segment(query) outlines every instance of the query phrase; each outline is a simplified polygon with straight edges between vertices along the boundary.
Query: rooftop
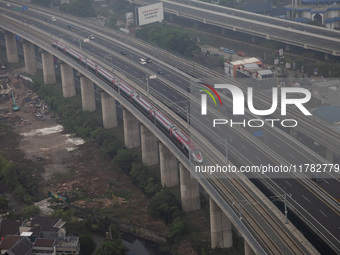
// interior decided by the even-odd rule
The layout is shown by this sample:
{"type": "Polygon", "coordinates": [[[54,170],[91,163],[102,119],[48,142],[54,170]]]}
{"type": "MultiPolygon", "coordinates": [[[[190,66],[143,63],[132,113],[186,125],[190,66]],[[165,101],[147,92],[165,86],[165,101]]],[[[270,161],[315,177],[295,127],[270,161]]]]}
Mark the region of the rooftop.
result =
{"type": "Polygon", "coordinates": [[[7,249],[7,250],[14,246],[20,239],[20,236],[9,235],[7,236],[6,236],[1,240],[0,249],[7,249]]]}

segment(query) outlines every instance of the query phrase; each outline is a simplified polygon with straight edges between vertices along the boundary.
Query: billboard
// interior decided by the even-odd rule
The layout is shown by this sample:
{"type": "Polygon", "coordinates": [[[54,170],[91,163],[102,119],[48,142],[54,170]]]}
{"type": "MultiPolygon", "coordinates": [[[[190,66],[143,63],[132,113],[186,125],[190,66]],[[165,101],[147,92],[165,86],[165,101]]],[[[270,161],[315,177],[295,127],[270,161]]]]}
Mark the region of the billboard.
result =
{"type": "Polygon", "coordinates": [[[127,12],[126,15],[126,23],[129,25],[133,23],[134,21],[133,17],[133,13],[131,12],[127,12]]]}
{"type": "Polygon", "coordinates": [[[163,10],[163,6],[162,2],[159,3],[150,5],[138,8],[138,21],[140,26],[155,22],[159,22],[163,20],[164,18],[163,10]]]}

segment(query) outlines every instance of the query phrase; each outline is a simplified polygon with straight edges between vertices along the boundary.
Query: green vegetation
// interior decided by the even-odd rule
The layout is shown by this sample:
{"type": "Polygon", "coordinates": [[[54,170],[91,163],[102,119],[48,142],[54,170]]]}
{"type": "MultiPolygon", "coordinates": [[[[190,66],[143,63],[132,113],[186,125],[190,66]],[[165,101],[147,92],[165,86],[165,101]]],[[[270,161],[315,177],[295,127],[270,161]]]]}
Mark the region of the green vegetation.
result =
{"type": "Polygon", "coordinates": [[[50,6],[52,2],[52,0],[32,0],[32,3],[35,4],[40,5],[46,7],[50,7],[50,6]]]}
{"type": "Polygon", "coordinates": [[[0,214],[5,213],[9,210],[9,207],[7,198],[3,196],[0,196],[0,214]]]}
{"type": "Polygon", "coordinates": [[[80,236],[79,234],[80,252],[83,255],[90,255],[94,252],[96,247],[96,243],[94,242],[92,236],[88,234],[81,234],[80,236]]]}
{"type": "Polygon", "coordinates": [[[30,205],[26,207],[22,210],[22,215],[23,219],[28,219],[32,218],[36,216],[40,213],[40,208],[38,206],[34,205],[30,205]]]}
{"type": "MultiPolygon", "coordinates": [[[[6,184],[18,199],[22,200],[24,202],[29,203],[33,201],[34,199],[32,192],[37,191],[37,181],[31,176],[27,174],[27,168],[25,173],[23,169],[22,170],[18,170],[15,164],[10,162],[2,156],[0,154],[0,181],[6,184]]],[[[32,171],[35,172],[35,170],[32,171]]]]}
{"type": "Polygon", "coordinates": [[[136,161],[136,157],[130,150],[124,149],[120,149],[117,154],[113,159],[113,164],[120,167],[123,170],[127,172],[129,172],[131,169],[132,163],[136,161]]]}
{"type": "Polygon", "coordinates": [[[153,196],[154,195],[161,190],[162,186],[161,187],[160,181],[151,174],[149,169],[143,164],[143,163],[139,162],[137,163],[133,163],[132,166],[130,173],[129,173],[132,178],[134,181],[143,192],[149,197],[153,196]]]}
{"type": "Polygon", "coordinates": [[[119,20],[124,20],[124,22],[126,18],[125,13],[131,11],[133,11],[129,9],[129,1],[123,0],[111,0],[112,6],[112,7],[114,10],[115,14],[119,20]]]}
{"type": "Polygon", "coordinates": [[[163,220],[167,223],[168,223],[172,222],[175,218],[181,215],[181,210],[180,205],[176,198],[174,194],[171,193],[166,189],[159,192],[152,198],[148,207],[148,211],[152,216],[161,218],[163,220]]]}
{"type": "Polygon", "coordinates": [[[109,17],[107,23],[105,25],[110,28],[113,29],[117,29],[117,20],[116,16],[113,15],[109,17]]]}
{"type": "Polygon", "coordinates": [[[198,47],[194,41],[189,38],[188,34],[184,31],[172,26],[168,25],[158,26],[160,25],[149,25],[144,27],[140,30],[136,30],[136,37],[149,42],[157,45],[165,49],[176,52],[182,55],[191,57],[201,52],[200,47],[198,47]]]}
{"type": "Polygon", "coordinates": [[[109,240],[103,243],[102,247],[96,250],[96,255],[125,255],[127,254],[127,250],[122,244],[121,238],[119,233],[117,229],[116,229],[114,225],[110,225],[108,229],[109,236],[109,240]]]}
{"type": "Polygon", "coordinates": [[[97,249],[96,252],[97,255],[124,255],[128,253],[126,253],[126,249],[120,242],[119,244],[119,240],[110,240],[105,242],[104,242],[101,248],[97,249]]]}
{"type": "Polygon", "coordinates": [[[92,6],[93,1],[91,0],[72,0],[69,4],[63,3],[65,4],[60,5],[60,11],[76,16],[81,17],[88,17],[95,16],[95,11],[93,7],[92,6]]]}

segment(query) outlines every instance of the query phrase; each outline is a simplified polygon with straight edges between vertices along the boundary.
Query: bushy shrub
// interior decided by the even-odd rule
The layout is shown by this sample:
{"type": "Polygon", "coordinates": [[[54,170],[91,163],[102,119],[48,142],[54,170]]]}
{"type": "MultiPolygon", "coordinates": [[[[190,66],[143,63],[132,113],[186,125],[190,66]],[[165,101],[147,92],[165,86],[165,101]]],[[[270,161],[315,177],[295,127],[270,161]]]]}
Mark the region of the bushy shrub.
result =
{"type": "Polygon", "coordinates": [[[152,198],[148,207],[148,211],[151,215],[155,217],[159,217],[165,221],[167,223],[171,222],[174,219],[178,216],[181,215],[181,211],[180,206],[175,196],[171,193],[165,190],[164,190],[160,192],[159,192],[152,198]]]}

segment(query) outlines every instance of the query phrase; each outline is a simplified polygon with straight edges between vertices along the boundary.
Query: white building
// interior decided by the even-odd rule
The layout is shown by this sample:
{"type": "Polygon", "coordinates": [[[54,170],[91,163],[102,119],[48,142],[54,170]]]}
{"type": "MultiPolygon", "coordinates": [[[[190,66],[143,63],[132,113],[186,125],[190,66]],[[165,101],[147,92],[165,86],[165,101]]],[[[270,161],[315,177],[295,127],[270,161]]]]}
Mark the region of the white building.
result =
{"type": "Polygon", "coordinates": [[[330,29],[340,28],[340,0],[293,0],[291,5],[286,6],[285,9],[287,12],[287,19],[293,20],[299,22],[309,23],[310,22],[314,22],[315,24],[324,26],[330,29]]]}

